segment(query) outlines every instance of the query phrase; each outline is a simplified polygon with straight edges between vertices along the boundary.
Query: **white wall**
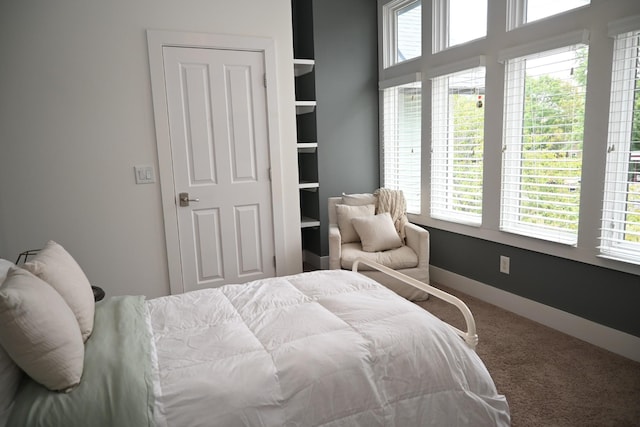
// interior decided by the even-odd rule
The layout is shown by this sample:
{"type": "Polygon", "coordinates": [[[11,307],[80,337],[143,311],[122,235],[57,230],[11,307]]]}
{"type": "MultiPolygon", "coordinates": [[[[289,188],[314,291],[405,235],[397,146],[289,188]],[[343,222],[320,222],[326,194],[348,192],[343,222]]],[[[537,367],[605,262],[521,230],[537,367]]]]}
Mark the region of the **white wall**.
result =
{"type": "Polygon", "coordinates": [[[0,257],[13,261],[22,250],[41,247],[49,238],[58,241],[76,258],[93,283],[103,287],[109,295],[142,294],[152,297],[169,294],[169,286],[159,184],[135,185],[133,165],[150,164],[158,171],[146,36],[146,29],[186,31],[273,37],[277,49],[280,132],[284,153],[280,163],[290,167],[282,171],[287,196],[285,211],[292,216],[284,221],[290,225],[284,238],[291,242],[287,256],[288,272],[298,272],[301,266],[298,219],[297,175],[290,0],[191,0],[185,1],[163,0],[52,0],[0,1],[0,257]]]}

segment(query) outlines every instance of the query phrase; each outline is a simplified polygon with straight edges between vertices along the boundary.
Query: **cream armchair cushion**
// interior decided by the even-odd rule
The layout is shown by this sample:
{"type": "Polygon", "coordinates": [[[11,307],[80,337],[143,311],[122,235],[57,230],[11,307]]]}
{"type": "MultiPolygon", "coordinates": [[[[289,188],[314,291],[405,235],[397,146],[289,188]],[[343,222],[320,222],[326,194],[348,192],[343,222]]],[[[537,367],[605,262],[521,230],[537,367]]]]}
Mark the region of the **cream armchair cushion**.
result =
{"type": "MultiPolygon", "coordinates": [[[[416,253],[409,247],[405,245],[391,250],[372,252],[367,252],[363,251],[361,245],[357,243],[350,243],[342,245],[342,252],[341,267],[345,269],[352,269],[354,261],[359,258],[364,258],[368,260],[374,261],[395,270],[399,270],[411,268],[415,268],[418,263],[418,258],[416,253]]],[[[363,264],[359,266],[359,270],[371,270],[373,269],[363,264]]]]}

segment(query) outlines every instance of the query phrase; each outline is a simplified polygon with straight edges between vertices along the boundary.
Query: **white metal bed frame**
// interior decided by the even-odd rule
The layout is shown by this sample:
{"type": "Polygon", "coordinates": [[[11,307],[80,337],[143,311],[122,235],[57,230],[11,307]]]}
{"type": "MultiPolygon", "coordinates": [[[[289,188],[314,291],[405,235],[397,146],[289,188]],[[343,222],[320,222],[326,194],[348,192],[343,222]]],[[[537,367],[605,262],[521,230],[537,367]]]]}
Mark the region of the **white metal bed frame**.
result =
{"type": "Polygon", "coordinates": [[[358,265],[363,264],[382,272],[409,285],[410,285],[453,305],[461,311],[465,319],[467,331],[465,332],[445,322],[445,324],[454,330],[458,335],[462,337],[469,347],[475,350],[478,343],[478,336],[476,332],[476,326],[474,318],[469,308],[463,301],[456,297],[432,286],[427,284],[375,262],[362,258],[357,258],[353,264],[352,271],[358,272],[358,265]]]}

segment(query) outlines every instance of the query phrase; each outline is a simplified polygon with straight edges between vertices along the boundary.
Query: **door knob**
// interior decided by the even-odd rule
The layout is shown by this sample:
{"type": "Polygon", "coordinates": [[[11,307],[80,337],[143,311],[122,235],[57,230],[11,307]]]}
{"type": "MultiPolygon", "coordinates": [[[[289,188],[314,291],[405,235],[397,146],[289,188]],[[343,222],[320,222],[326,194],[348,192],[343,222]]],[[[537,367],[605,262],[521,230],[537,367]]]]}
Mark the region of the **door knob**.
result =
{"type": "Polygon", "coordinates": [[[179,205],[183,207],[189,206],[190,202],[199,202],[199,198],[190,199],[189,197],[189,193],[183,192],[179,194],[179,205]]]}

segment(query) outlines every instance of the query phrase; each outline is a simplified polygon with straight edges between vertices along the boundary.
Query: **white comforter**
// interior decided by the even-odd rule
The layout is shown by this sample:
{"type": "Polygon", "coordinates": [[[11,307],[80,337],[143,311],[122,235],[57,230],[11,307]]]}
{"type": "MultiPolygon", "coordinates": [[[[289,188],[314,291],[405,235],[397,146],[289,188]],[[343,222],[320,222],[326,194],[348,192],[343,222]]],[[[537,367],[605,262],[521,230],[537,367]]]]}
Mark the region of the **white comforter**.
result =
{"type": "Polygon", "coordinates": [[[399,426],[509,425],[509,410],[505,397],[498,394],[486,368],[474,351],[442,322],[422,309],[362,275],[348,271],[329,270],[226,286],[147,301],[157,354],[158,383],[157,412],[159,425],[182,427],[197,426],[399,426]]]}

